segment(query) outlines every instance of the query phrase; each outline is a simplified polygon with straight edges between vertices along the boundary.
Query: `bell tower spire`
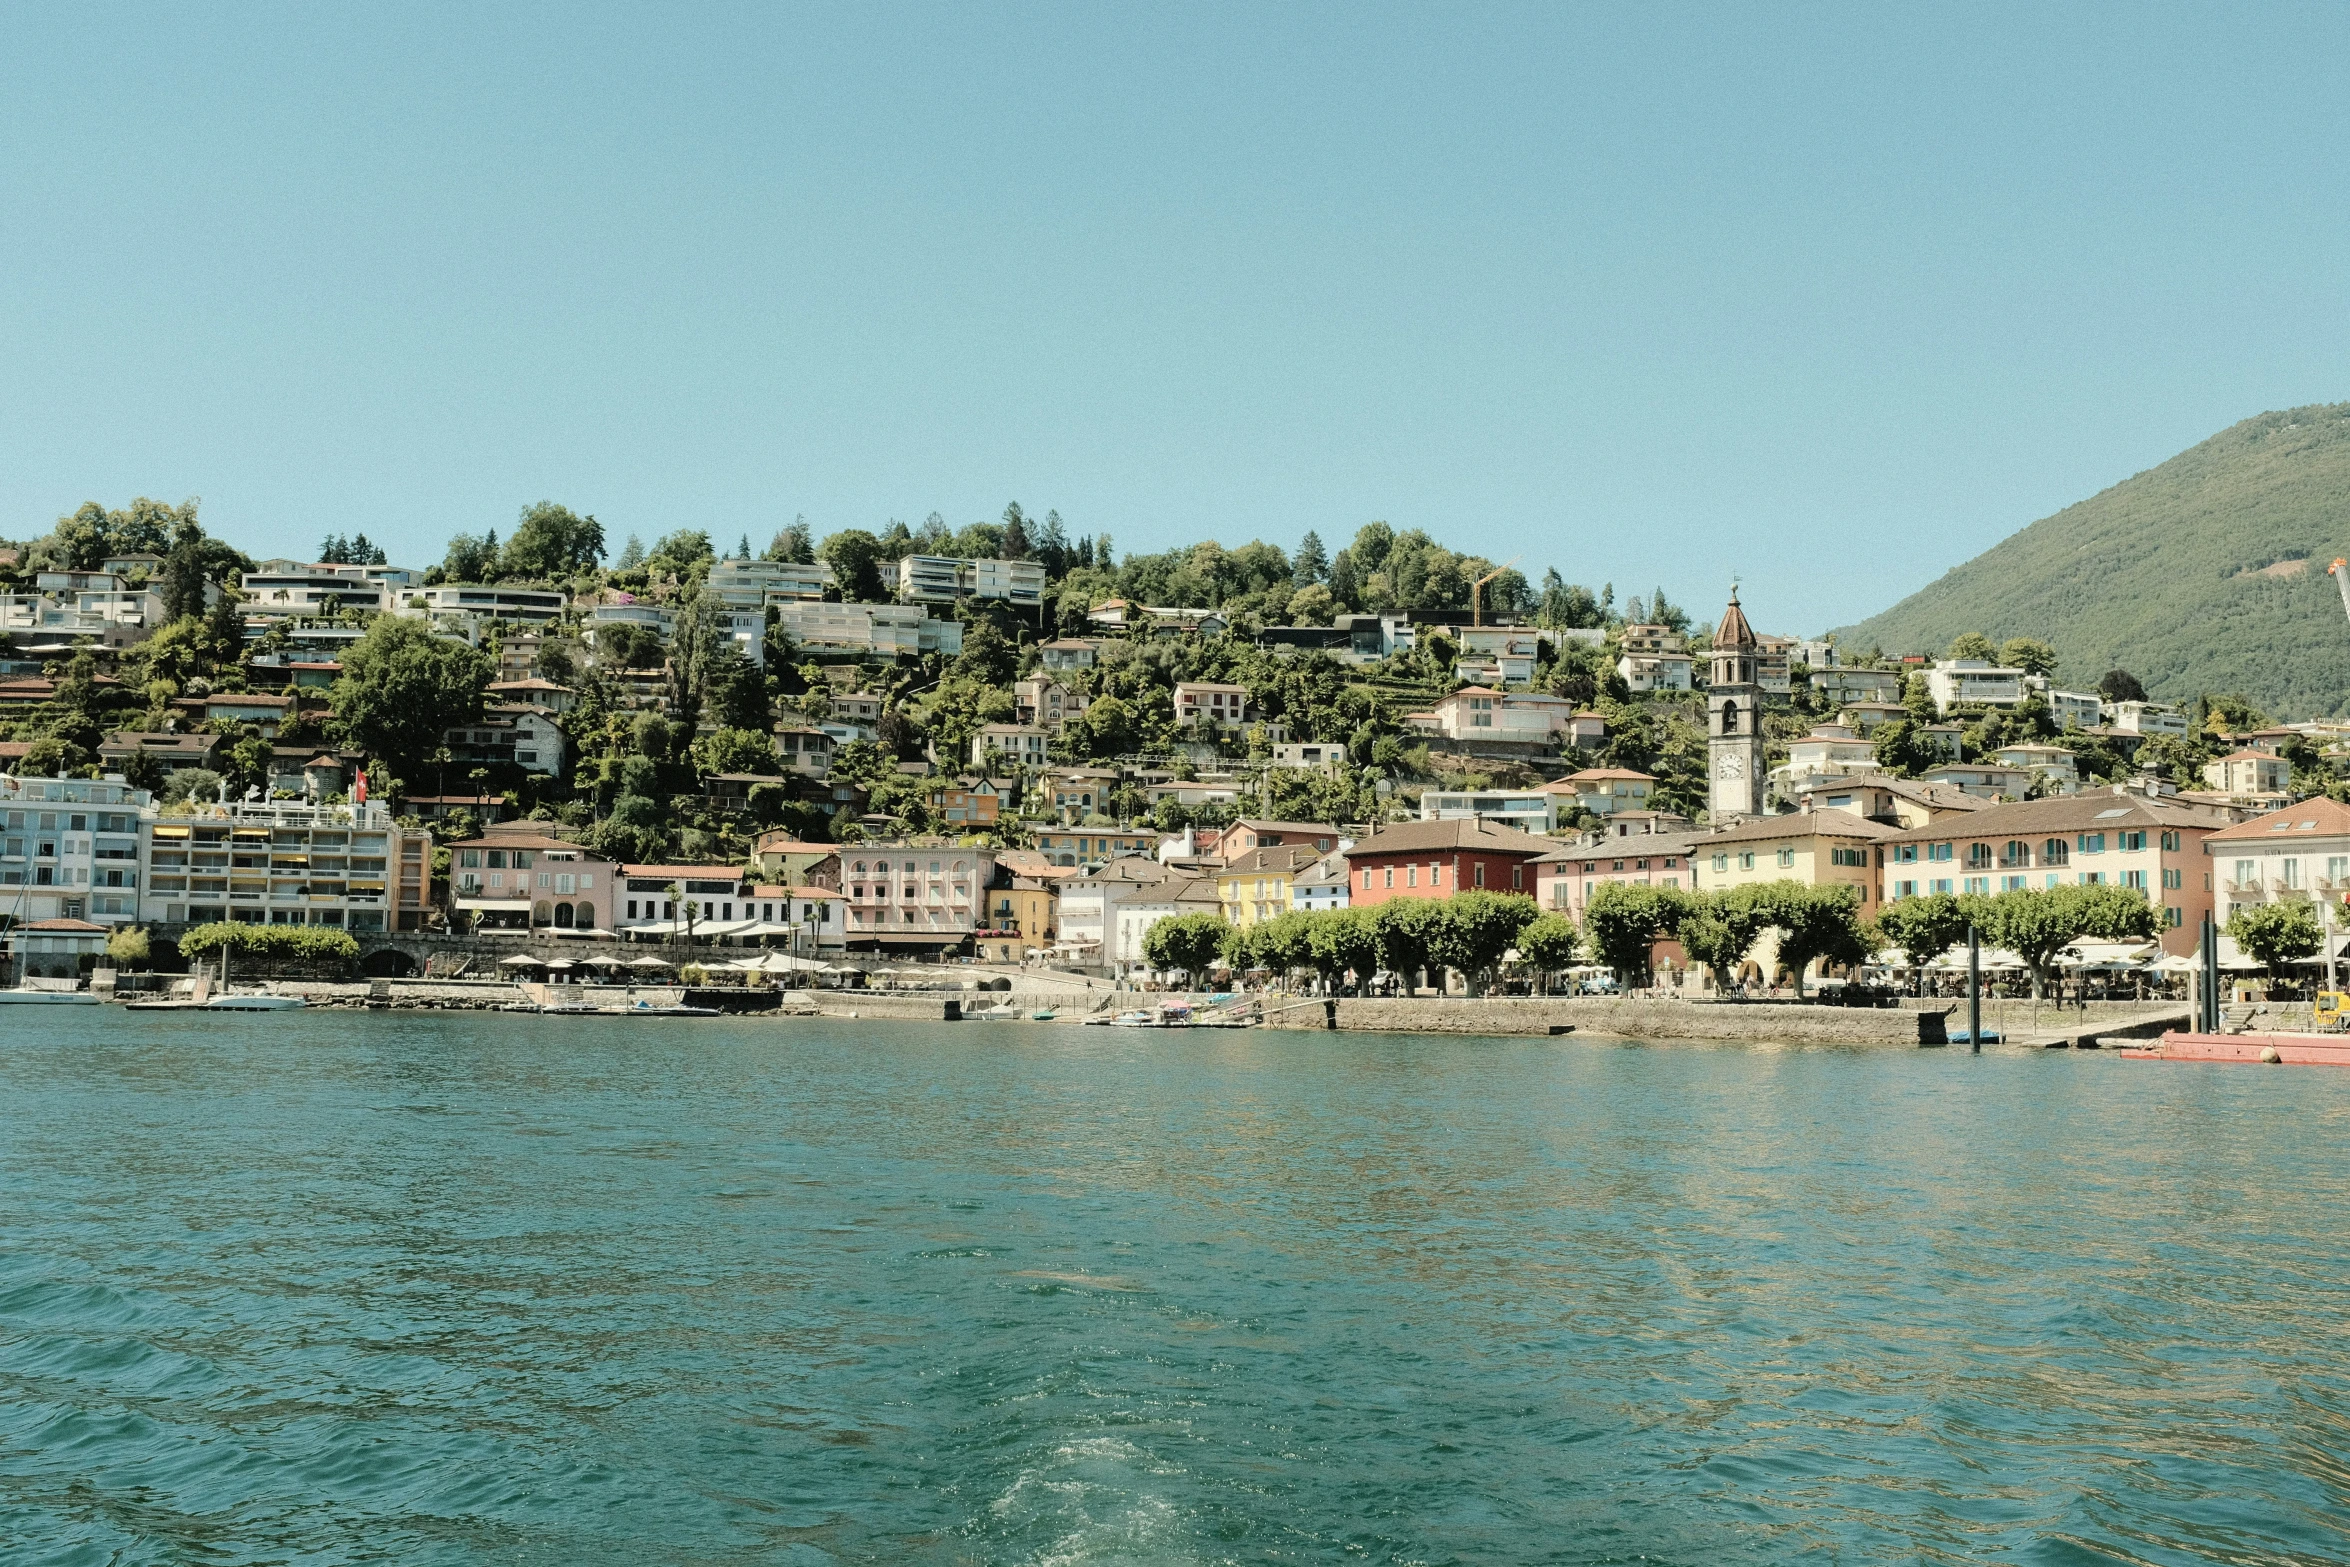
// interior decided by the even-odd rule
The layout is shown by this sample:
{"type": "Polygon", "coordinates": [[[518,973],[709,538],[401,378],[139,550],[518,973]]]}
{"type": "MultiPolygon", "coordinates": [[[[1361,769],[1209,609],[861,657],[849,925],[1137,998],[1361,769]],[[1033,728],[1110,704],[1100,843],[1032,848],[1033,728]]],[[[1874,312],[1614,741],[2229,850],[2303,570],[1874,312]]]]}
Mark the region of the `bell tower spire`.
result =
{"type": "Polygon", "coordinates": [[[1710,688],[1708,696],[1710,781],[1709,805],[1712,822],[1719,825],[1762,813],[1765,757],[1760,717],[1762,695],[1757,672],[1759,643],[1740,606],[1737,590],[1733,585],[1727,606],[1715,630],[1710,662],[1710,688]]]}

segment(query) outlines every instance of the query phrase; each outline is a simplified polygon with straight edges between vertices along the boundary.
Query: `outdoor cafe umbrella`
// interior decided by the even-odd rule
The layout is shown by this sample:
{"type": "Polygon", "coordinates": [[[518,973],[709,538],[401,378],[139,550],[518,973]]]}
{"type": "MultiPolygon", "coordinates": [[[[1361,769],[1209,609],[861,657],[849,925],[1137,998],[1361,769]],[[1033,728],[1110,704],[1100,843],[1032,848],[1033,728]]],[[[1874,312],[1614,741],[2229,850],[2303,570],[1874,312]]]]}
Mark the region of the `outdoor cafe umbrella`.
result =
{"type": "Polygon", "coordinates": [[[624,966],[624,961],[612,955],[600,953],[583,960],[587,965],[601,967],[617,967],[624,966]]]}
{"type": "Polygon", "coordinates": [[[627,966],[639,969],[674,969],[674,964],[660,958],[647,956],[630,961],[627,966]]]}
{"type": "Polygon", "coordinates": [[[543,960],[527,954],[514,954],[500,960],[500,966],[509,967],[548,967],[543,960]]]}

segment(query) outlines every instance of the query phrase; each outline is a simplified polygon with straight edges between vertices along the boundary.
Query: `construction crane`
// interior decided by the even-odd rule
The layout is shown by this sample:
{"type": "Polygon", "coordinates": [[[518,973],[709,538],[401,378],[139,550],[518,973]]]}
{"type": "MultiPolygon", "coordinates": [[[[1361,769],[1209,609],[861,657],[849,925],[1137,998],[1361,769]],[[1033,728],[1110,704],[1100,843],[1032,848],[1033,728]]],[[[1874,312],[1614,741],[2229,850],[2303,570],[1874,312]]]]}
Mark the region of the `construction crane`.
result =
{"type": "Polygon", "coordinates": [[[2331,562],[2326,571],[2335,578],[2344,605],[2346,616],[2350,616],[2350,561],[2338,557],[2331,562]]]}
{"type": "MultiPolygon", "coordinates": [[[[1522,556],[1518,556],[1480,577],[1472,585],[1473,626],[1482,627],[1481,595],[1483,587],[1515,565],[1522,556]]],[[[2345,588],[2345,605],[2350,607],[2350,588],[2345,588]]]]}

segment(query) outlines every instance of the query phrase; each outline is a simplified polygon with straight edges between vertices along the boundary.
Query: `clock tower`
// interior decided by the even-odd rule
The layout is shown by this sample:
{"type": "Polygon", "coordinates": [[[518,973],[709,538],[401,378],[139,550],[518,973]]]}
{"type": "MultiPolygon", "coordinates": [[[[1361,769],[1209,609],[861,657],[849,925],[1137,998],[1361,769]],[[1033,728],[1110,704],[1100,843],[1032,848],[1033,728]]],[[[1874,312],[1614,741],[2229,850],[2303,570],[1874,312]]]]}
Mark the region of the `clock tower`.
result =
{"type": "Polygon", "coordinates": [[[1762,813],[1765,767],[1761,717],[1762,692],[1758,682],[1758,642],[1742,612],[1734,586],[1727,607],[1715,630],[1710,663],[1710,690],[1708,695],[1710,772],[1709,805],[1712,823],[1721,825],[1762,813]]]}

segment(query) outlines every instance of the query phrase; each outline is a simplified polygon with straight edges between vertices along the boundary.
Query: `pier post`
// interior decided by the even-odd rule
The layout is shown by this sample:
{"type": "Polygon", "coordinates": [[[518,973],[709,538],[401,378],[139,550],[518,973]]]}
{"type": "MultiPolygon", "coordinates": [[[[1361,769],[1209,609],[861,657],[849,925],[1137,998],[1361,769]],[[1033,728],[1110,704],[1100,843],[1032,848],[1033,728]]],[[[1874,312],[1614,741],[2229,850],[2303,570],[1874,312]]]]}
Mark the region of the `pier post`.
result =
{"type": "Polygon", "coordinates": [[[1976,926],[1970,922],[1968,933],[1968,1000],[1970,1048],[1973,1053],[1981,1053],[1981,983],[1979,937],[1976,926]]]}

